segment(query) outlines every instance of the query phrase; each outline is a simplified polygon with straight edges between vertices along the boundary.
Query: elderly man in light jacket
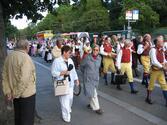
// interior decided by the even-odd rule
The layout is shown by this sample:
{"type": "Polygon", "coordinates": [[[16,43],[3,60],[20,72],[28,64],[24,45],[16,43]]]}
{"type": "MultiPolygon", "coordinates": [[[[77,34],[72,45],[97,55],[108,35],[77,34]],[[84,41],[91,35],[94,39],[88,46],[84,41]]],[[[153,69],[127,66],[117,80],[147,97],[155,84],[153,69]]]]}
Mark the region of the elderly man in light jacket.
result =
{"type": "Polygon", "coordinates": [[[29,49],[29,45],[28,41],[24,40],[21,40],[16,43],[16,49],[8,55],[6,59],[4,64],[2,76],[3,76],[2,84],[3,88],[3,92],[6,97],[7,101],[13,101],[14,105],[15,119],[15,125],[33,125],[34,123],[34,116],[35,104],[36,84],[36,78],[35,67],[31,59],[27,53],[28,53],[29,49]]]}

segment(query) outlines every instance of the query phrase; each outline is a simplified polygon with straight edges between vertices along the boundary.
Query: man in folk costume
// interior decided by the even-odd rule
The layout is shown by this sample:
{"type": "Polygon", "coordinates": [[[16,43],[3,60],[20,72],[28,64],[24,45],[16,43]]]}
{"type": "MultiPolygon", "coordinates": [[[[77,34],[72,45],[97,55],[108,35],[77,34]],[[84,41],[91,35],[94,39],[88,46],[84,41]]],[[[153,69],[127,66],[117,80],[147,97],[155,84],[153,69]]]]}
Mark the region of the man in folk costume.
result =
{"type": "Polygon", "coordinates": [[[152,90],[153,92],[155,81],[159,81],[158,82],[160,85],[163,92],[164,97],[166,101],[166,107],[167,105],[167,86],[165,78],[164,71],[167,71],[167,62],[165,58],[165,54],[163,48],[163,38],[159,36],[154,42],[155,43],[155,47],[150,50],[150,56],[152,65],[151,68],[150,77],[150,81],[147,91],[147,96],[145,101],[149,104],[152,104],[151,95],[152,90]]]}
{"type": "Polygon", "coordinates": [[[54,59],[60,57],[61,55],[61,51],[63,40],[62,38],[58,38],[56,42],[56,44],[52,50],[51,52],[53,56],[54,59]]]}
{"type": "MultiPolygon", "coordinates": [[[[134,50],[131,50],[131,44],[132,44],[130,40],[126,39],[128,40],[125,40],[124,46],[119,52],[117,56],[116,65],[118,69],[119,72],[120,70],[121,74],[127,73],[126,74],[128,78],[128,81],[131,89],[131,93],[134,94],[136,94],[138,91],[134,89],[133,77],[132,70],[132,51],[134,50]]],[[[120,88],[121,90],[120,85],[121,84],[117,84],[117,88],[120,88]]]]}
{"type": "Polygon", "coordinates": [[[104,74],[105,84],[108,85],[107,78],[107,73],[109,70],[110,69],[112,71],[111,84],[114,80],[114,75],[116,71],[114,62],[113,58],[117,57],[116,56],[116,54],[112,52],[112,48],[113,50],[112,46],[109,41],[108,37],[106,37],[104,41],[104,43],[105,44],[101,45],[100,49],[100,53],[103,57],[103,63],[104,67],[103,70],[104,74]]]}
{"type": "Polygon", "coordinates": [[[147,88],[148,86],[148,81],[150,70],[150,61],[149,52],[151,48],[152,44],[151,42],[151,38],[150,34],[145,34],[143,40],[142,45],[141,43],[138,47],[137,53],[142,56],[141,57],[140,59],[143,66],[144,71],[143,73],[143,77],[142,84],[146,86],[147,88]]]}

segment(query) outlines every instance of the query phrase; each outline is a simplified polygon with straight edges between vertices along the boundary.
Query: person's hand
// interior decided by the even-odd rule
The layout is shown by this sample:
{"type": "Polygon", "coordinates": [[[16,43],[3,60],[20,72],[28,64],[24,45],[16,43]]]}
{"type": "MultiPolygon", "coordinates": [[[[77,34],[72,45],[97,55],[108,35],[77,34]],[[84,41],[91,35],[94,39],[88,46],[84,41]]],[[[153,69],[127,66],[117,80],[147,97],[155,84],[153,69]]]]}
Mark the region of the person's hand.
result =
{"type": "Polygon", "coordinates": [[[121,70],[119,69],[117,69],[117,74],[121,74],[121,70]]]}
{"type": "Polygon", "coordinates": [[[106,57],[110,57],[110,53],[107,53],[106,57]]]}
{"type": "Polygon", "coordinates": [[[116,53],[112,53],[112,52],[108,54],[110,58],[111,57],[114,58],[118,55],[116,53]]]}
{"type": "Polygon", "coordinates": [[[132,53],[137,53],[137,52],[133,50],[132,53]]]}
{"type": "Polygon", "coordinates": [[[70,71],[67,71],[65,75],[69,75],[70,73],[70,71]]]}
{"type": "Polygon", "coordinates": [[[80,84],[79,80],[75,80],[75,83],[78,87],[80,84]]]}
{"type": "Polygon", "coordinates": [[[6,101],[8,101],[8,102],[13,100],[13,95],[11,94],[7,94],[6,97],[6,101]]]}
{"type": "Polygon", "coordinates": [[[64,72],[63,70],[60,74],[60,76],[68,75],[68,71],[66,69],[64,72]]]}
{"type": "Polygon", "coordinates": [[[148,42],[147,41],[144,47],[144,50],[148,48],[150,46],[148,42]]]}
{"type": "Polygon", "coordinates": [[[164,66],[162,67],[164,71],[167,71],[167,66],[165,64],[161,66],[164,66]]]}

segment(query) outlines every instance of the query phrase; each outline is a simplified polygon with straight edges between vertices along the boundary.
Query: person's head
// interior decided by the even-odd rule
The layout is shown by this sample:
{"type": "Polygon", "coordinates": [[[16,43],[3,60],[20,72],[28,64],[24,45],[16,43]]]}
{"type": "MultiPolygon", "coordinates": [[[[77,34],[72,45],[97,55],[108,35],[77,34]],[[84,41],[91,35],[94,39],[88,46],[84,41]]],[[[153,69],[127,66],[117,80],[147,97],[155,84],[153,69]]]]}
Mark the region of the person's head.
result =
{"type": "Polygon", "coordinates": [[[28,54],[29,50],[29,42],[26,40],[20,40],[16,42],[16,49],[23,50],[27,52],[28,54]]]}
{"type": "Polygon", "coordinates": [[[151,35],[149,34],[145,34],[143,38],[144,43],[146,41],[151,42],[151,35]]]}
{"type": "Polygon", "coordinates": [[[164,41],[163,36],[158,36],[154,41],[155,46],[159,47],[163,47],[164,43],[164,41]]]}
{"type": "Polygon", "coordinates": [[[90,44],[90,42],[86,42],[86,46],[89,46],[90,44]]]}
{"type": "Polygon", "coordinates": [[[117,43],[118,39],[116,35],[112,35],[112,39],[115,43],[116,41],[117,43]]]}
{"type": "Polygon", "coordinates": [[[63,46],[61,49],[61,53],[64,58],[67,59],[71,56],[71,51],[72,53],[71,47],[67,45],[63,46]]]}
{"type": "Polygon", "coordinates": [[[126,39],[124,43],[125,45],[125,47],[129,47],[133,44],[132,43],[130,39],[126,39]]]}
{"type": "Polygon", "coordinates": [[[143,40],[143,37],[141,36],[137,36],[136,39],[140,44],[143,40]]]}
{"type": "Polygon", "coordinates": [[[56,42],[57,47],[59,48],[63,47],[62,46],[63,39],[62,38],[58,38],[56,42]]]}
{"type": "Polygon", "coordinates": [[[125,41],[125,36],[122,36],[122,37],[117,40],[121,43],[124,43],[125,41]]]}
{"type": "Polygon", "coordinates": [[[104,43],[105,42],[106,43],[110,43],[109,38],[110,37],[105,37],[104,43]]]}
{"type": "Polygon", "coordinates": [[[92,53],[95,57],[96,56],[99,54],[99,47],[100,46],[96,45],[91,49],[93,49],[92,53]]]}

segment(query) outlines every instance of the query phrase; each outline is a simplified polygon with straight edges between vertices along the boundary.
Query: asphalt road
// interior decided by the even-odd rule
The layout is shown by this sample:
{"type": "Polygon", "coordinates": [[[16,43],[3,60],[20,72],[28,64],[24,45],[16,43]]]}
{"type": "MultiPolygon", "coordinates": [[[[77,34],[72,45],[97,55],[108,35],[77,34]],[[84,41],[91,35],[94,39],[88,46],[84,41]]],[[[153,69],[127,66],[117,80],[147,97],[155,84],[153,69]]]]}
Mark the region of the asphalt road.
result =
{"type": "MultiPolygon", "coordinates": [[[[72,109],[72,119],[70,125],[135,125],[155,125],[153,124],[162,125],[167,125],[167,107],[164,106],[165,101],[164,100],[161,89],[159,87],[155,87],[153,94],[154,105],[149,105],[145,103],[146,90],[144,86],[143,86],[137,81],[140,81],[141,77],[139,77],[135,83],[139,92],[137,95],[130,94],[129,86],[130,85],[126,84],[122,86],[123,90],[119,92],[114,85],[107,85],[109,86],[104,85],[104,81],[101,77],[100,82],[99,89],[98,94],[99,92],[99,97],[100,105],[104,112],[104,115],[98,115],[94,112],[89,109],[85,106],[88,104],[88,98],[83,95],[83,92],[79,97],[74,97],[74,101],[72,109]]],[[[46,63],[41,57],[33,57],[34,62],[36,66],[37,76],[37,109],[38,113],[43,119],[39,125],[65,125],[68,123],[64,123],[61,118],[61,113],[60,106],[58,98],[54,96],[53,82],[51,77],[50,68],[51,64],[46,63]]],[[[79,70],[78,74],[82,85],[82,76],[79,70]]],[[[110,76],[110,74],[107,75],[110,76]]]]}

